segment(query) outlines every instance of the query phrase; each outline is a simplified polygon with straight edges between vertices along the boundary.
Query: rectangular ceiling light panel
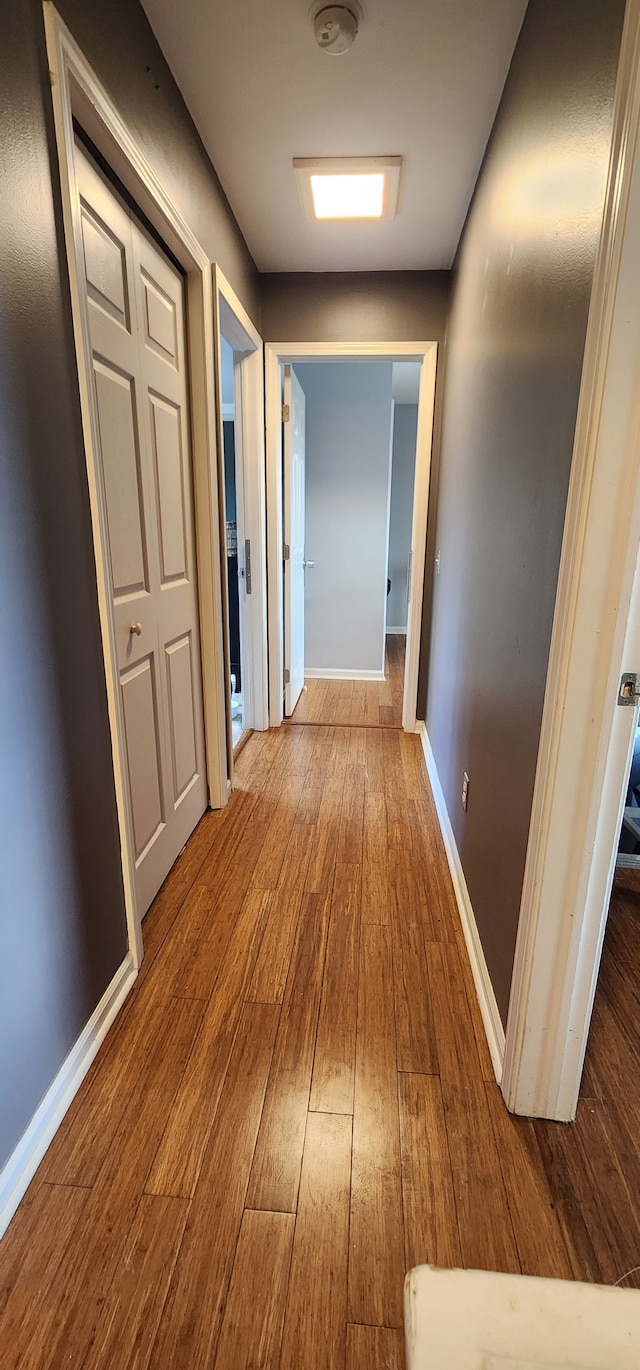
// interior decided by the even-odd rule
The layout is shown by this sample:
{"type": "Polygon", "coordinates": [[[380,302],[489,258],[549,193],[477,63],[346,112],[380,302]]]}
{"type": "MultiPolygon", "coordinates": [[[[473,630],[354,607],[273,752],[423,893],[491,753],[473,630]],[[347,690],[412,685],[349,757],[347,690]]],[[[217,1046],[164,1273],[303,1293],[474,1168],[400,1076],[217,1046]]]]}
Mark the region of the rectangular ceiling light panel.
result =
{"type": "Polygon", "coordinates": [[[371,220],[394,219],[396,214],[399,179],[402,159],[398,157],[369,157],[365,158],[322,158],[294,159],[293,163],[304,215],[310,221],[345,220],[371,220]]]}

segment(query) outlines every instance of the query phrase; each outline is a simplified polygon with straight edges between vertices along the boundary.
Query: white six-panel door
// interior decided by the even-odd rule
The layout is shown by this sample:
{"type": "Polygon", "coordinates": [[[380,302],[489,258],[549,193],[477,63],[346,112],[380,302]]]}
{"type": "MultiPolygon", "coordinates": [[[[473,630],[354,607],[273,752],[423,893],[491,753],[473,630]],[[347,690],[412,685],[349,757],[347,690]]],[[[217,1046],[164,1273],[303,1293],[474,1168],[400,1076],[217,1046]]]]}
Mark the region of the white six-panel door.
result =
{"type": "Polygon", "coordinates": [[[182,278],[134,219],[77,143],[76,168],[80,200],[86,288],[99,435],[101,492],[106,531],[121,700],[139,917],[143,915],[206,806],[205,756],[189,433],[188,391],[182,278]]]}
{"type": "Polygon", "coordinates": [[[292,715],[304,684],[305,547],[305,395],[292,367],[288,364],[285,368],[284,387],[285,413],[288,406],[289,418],[284,427],[284,539],[289,548],[289,555],[284,564],[284,647],[285,669],[288,673],[285,685],[285,716],[292,715]]]}

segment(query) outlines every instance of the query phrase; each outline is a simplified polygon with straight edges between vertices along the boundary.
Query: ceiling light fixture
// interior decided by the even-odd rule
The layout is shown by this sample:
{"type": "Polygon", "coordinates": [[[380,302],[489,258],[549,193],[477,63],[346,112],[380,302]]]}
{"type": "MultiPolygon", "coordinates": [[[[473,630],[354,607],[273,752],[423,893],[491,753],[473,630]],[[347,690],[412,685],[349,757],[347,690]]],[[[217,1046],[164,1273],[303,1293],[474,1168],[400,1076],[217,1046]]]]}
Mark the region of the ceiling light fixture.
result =
{"type": "Polygon", "coordinates": [[[293,162],[302,207],[306,218],[311,221],[344,220],[378,220],[395,218],[402,157],[336,158],[296,158],[293,162]]]}

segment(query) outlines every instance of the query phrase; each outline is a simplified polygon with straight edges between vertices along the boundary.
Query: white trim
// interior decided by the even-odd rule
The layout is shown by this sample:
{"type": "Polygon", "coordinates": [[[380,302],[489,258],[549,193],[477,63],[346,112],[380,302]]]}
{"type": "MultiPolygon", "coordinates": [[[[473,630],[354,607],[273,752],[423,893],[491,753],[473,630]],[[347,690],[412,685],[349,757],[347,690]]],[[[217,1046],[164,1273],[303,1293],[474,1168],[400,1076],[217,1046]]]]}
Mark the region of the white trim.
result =
{"type": "Polygon", "coordinates": [[[390,545],[391,523],[391,506],[392,488],[394,435],[396,403],[392,393],[390,419],[389,452],[386,529],[384,591],[384,631],[382,645],[382,667],[384,671],[386,659],[387,616],[389,599],[388,587],[389,580],[390,545]]]}
{"type": "Polygon", "coordinates": [[[480,1009],[496,1079],[499,1085],[501,1080],[505,1049],[505,1033],[484,954],[466,881],[433,752],[424,722],[420,722],[418,729],[420,735],[429,778],[445,848],[480,1009]]]}
{"type": "Polygon", "coordinates": [[[384,671],[376,671],[352,669],[344,669],[305,667],[304,679],[362,680],[376,682],[384,681],[386,677],[384,671]]]}
{"type": "Polygon", "coordinates": [[[425,351],[422,358],[419,392],[410,561],[410,569],[407,588],[408,596],[408,613],[402,717],[403,730],[410,732],[415,731],[417,719],[417,698],[423,613],[423,589],[424,581],[435,399],[437,346],[434,342],[425,351]]]}
{"type": "Polygon", "coordinates": [[[428,506],[436,380],[437,342],[414,341],[393,343],[311,343],[265,342],[265,384],[267,495],[268,618],[269,624],[269,726],[279,726],[283,720],[283,701],[284,629],[281,585],[283,532],[282,513],[281,363],[309,360],[325,361],[366,359],[421,362],[412,529],[412,564],[411,581],[416,593],[410,593],[405,662],[402,723],[404,731],[415,732],[421,631],[428,506]]]}
{"type": "Polygon", "coordinates": [[[77,1040],[61,1066],[26,1130],[0,1173],[0,1239],[4,1233],[60,1124],[136,978],[137,973],[131,951],[126,957],[77,1040]]]}
{"type": "Polygon", "coordinates": [[[82,249],[77,190],[75,185],[73,120],[75,116],[186,271],[192,423],[192,446],[207,777],[211,807],[221,807],[227,799],[227,751],[224,700],[224,671],[216,435],[212,401],[214,369],[212,280],[210,260],[170,199],[50,0],[43,3],[48,62],[51,74],[55,136],[59,161],[65,238],[87,470],[121,851],[129,943],[137,966],[142,958],[142,937],[135,896],[132,827],[123,741],[124,733],[116,663],[112,610],[108,587],[105,526],[97,470],[98,429],[91,375],[86,306],[78,269],[82,249]]]}
{"type": "MultiPolygon", "coordinates": [[[[249,598],[249,671],[243,673],[244,726],[246,730],[265,730],[268,726],[268,683],[265,444],[264,421],[264,364],[262,340],[242,304],[218,266],[213,266],[216,347],[218,352],[215,377],[218,412],[223,419],[221,363],[218,339],[223,335],[236,353],[244,354],[235,366],[237,402],[234,406],[236,430],[236,455],[241,461],[244,532],[251,540],[252,592],[249,598]]],[[[221,489],[224,489],[223,437],[221,427],[219,437],[221,489]]],[[[230,719],[230,699],[227,697],[227,712],[230,719]]]]}
{"type": "Polygon", "coordinates": [[[640,545],[640,284],[636,248],[640,232],[640,165],[637,149],[640,120],[640,0],[629,0],[626,11],[614,112],[612,152],[603,224],[592,293],[530,831],[507,1030],[503,1092],[511,1111],[567,1121],[575,1115],[609,901],[617,842],[635,728],[636,710],[615,707],[620,673],[640,669],[640,608],[637,570],[640,545]]]}
{"type": "Polygon", "coordinates": [[[386,634],[397,635],[406,635],[407,631],[407,627],[394,627],[386,626],[386,634]]]}

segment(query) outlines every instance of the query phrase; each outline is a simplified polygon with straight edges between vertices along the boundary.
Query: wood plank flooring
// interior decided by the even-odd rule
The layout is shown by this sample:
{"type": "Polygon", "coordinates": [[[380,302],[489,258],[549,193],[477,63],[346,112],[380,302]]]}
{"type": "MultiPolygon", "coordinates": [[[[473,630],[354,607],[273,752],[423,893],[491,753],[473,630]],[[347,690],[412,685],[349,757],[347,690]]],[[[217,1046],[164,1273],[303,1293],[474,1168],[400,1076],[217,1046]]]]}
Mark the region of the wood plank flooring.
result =
{"type": "Polygon", "coordinates": [[[294,711],[293,718],[294,723],[400,728],[402,720],[406,636],[400,634],[389,634],[386,639],[385,662],[385,681],[309,679],[305,680],[305,688],[294,711]]]}
{"type": "Polygon", "coordinates": [[[614,903],[578,1121],[572,1128],[511,1118],[493,1079],[419,741],[389,727],[295,724],[250,738],[237,761],[237,787],[225,811],[205,815],[146,918],[143,969],[0,1246],[0,1365],[2,1369],[233,1370],[399,1370],[403,1363],[402,1292],[405,1270],[424,1261],[614,1283],[640,1262],[640,1116],[638,1015],[640,894],[625,889],[614,903]]]}

